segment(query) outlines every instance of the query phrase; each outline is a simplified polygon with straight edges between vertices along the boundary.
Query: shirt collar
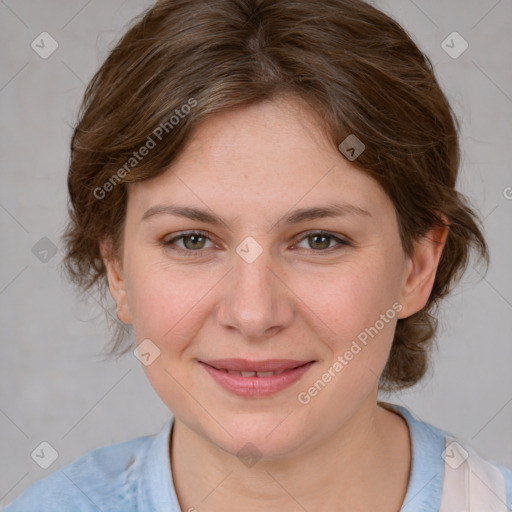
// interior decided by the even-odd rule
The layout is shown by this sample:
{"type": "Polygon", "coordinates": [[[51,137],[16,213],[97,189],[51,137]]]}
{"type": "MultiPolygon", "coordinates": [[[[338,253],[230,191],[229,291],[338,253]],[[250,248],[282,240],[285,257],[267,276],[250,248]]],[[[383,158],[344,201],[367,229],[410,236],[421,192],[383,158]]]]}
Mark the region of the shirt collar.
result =
{"type": "Polygon", "coordinates": [[[158,435],[154,437],[145,456],[145,460],[141,466],[141,473],[139,483],[139,489],[137,501],[138,510],[150,510],[153,512],[181,512],[176,494],[170,465],[169,446],[169,442],[171,438],[174,421],[174,417],[167,422],[158,435]]]}
{"type": "Polygon", "coordinates": [[[438,512],[440,505],[443,479],[444,475],[444,464],[441,455],[444,449],[444,438],[441,431],[430,425],[415,418],[408,409],[402,406],[379,401],[378,404],[401,415],[407,423],[411,439],[411,470],[406,495],[400,512],[414,512],[420,510],[424,512],[438,512]]]}
{"type": "MultiPolygon", "coordinates": [[[[419,510],[423,512],[437,512],[440,506],[444,468],[441,455],[444,449],[444,438],[439,431],[427,423],[417,420],[406,408],[399,405],[379,401],[378,404],[401,415],[407,423],[411,439],[411,470],[406,495],[400,512],[413,512],[419,510]]],[[[138,509],[159,512],[181,512],[175,489],[170,464],[169,449],[174,419],[173,417],[153,439],[146,454],[141,470],[138,497],[138,509]]]]}

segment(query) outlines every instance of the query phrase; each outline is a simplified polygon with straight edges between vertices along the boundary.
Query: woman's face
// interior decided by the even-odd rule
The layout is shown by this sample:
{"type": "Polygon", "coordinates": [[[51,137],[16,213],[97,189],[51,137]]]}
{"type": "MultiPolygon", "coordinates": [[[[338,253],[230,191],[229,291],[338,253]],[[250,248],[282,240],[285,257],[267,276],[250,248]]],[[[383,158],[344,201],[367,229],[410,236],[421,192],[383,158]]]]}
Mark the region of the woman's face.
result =
{"type": "Polygon", "coordinates": [[[297,108],[299,103],[264,103],[241,110],[219,113],[201,125],[179,158],[162,176],[130,185],[124,237],[123,267],[108,264],[110,289],[119,307],[119,319],[133,325],[136,343],[141,343],[145,372],[155,390],[179,421],[203,438],[234,454],[250,441],[262,455],[280,457],[312,446],[375,405],[378,381],[389,354],[397,319],[409,316],[426,304],[439,254],[425,245],[416,262],[403,254],[393,204],[376,181],[354,167],[342,154],[328,145],[313,118],[297,108]],[[269,360],[290,360],[311,364],[282,377],[237,377],[209,367],[203,363],[227,358],[244,359],[247,364],[269,360]],[[153,210],[156,206],[196,209],[220,220],[216,223],[153,210]],[[319,215],[320,209],[337,206],[339,214],[319,215]],[[197,229],[204,235],[176,238],[197,229]],[[219,382],[223,378],[235,386],[229,389],[219,382]],[[307,208],[309,215],[293,215],[307,208]]]}

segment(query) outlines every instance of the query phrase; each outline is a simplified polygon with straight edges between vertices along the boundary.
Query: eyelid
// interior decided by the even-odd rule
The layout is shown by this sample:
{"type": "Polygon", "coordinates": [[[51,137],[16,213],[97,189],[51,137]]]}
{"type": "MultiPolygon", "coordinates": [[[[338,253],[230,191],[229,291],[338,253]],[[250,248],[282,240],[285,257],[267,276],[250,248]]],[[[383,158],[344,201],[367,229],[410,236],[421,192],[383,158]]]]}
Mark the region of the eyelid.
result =
{"type": "Polygon", "coordinates": [[[322,236],[326,236],[336,241],[337,245],[324,250],[319,250],[315,251],[312,249],[310,250],[319,254],[324,253],[329,253],[333,251],[342,246],[351,246],[352,242],[348,239],[336,234],[323,230],[320,229],[316,230],[310,230],[300,234],[296,244],[311,236],[318,235],[322,236]]]}
{"type": "MultiPolygon", "coordinates": [[[[311,236],[317,235],[326,236],[336,242],[335,246],[324,249],[318,250],[303,248],[298,248],[294,247],[295,250],[305,250],[318,256],[328,255],[339,250],[344,247],[349,247],[353,246],[353,242],[347,237],[341,236],[324,230],[319,229],[315,230],[310,230],[299,234],[294,243],[294,245],[301,242],[311,236]]],[[[207,248],[201,248],[197,250],[192,250],[180,247],[176,245],[176,241],[188,236],[197,235],[205,238],[210,242],[214,243],[210,234],[204,230],[189,230],[178,232],[169,240],[161,242],[165,247],[188,257],[200,257],[207,248]]]]}
{"type": "MultiPolygon", "coordinates": [[[[197,235],[205,238],[213,243],[212,237],[208,232],[200,230],[186,230],[188,231],[177,232],[171,239],[161,242],[165,245],[171,246],[175,244],[173,242],[188,236],[197,235]]],[[[179,247],[177,248],[190,253],[191,252],[195,252],[199,253],[202,249],[195,251],[184,249],[179,247]]]]}

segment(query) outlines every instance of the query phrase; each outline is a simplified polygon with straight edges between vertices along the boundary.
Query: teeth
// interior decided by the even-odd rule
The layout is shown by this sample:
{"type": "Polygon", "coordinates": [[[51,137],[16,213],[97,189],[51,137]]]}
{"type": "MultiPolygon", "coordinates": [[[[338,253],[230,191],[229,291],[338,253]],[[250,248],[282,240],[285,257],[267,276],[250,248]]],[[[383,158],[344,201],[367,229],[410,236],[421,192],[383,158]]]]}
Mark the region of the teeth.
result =
{"type": "Polygon", "coordinates": [[[282,374],[285,370],[281,370],[264,372],[246,371],[223,370],[228,373],[232,375],[236,375],[244,377],[255,377],[253,376],[262,377],[270,377],[276,375],[282,374]]]}

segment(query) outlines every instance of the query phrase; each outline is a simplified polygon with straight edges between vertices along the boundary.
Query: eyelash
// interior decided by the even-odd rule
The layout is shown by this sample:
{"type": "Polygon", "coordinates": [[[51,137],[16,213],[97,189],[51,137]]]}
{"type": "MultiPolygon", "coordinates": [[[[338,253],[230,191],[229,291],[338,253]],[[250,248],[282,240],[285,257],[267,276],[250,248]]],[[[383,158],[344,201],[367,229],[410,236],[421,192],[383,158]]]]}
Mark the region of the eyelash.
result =
{"type": "MultiPolygon", "coordinates": [[[[181,253],[189,257],[194,257],[201,256],[201,252],[205,250],[205,249],[192,250],[179,247],[174,245],[176,241],[191,236],[195,235],[203,237],[210,241],[212,241],[207,232],[193,230],[195,231],[191,231],[183,232],[177,236],[167,241],[163,242],[163,245],[167,248],[181,253]]],[[[305,234],[298,242],[298,243],[312,236],[324,236],[338,242],[338,246],[330,247],[326,249],[316,250],[312,249],[310,250],[316,253],[330,253],[341,248],[343,246],[351,246],[352,244],[345,240],[331,234],[331,233],[323,231],[312,231],[305,234]]]]}

